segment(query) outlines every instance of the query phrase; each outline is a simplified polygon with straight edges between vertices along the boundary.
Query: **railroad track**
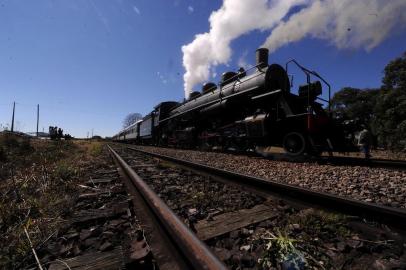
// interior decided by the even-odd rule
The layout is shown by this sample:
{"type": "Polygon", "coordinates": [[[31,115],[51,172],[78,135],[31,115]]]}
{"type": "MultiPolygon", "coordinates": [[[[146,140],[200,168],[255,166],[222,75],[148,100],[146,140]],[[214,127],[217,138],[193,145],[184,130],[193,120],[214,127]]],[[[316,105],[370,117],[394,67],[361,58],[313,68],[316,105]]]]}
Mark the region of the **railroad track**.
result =
{"type": "MultiPolygon", "coordinates": [[[[228,235],[232,235],[235,230],[247,230],[242,228],[259,228],[252,224],[271,222],[265,220],[279,219],[280,216],[289,215],[297,210],[285,210],[284,204],[293,205],[298,209],[302,209],[313,208],[342,213],[353,216],[357,216],[358,223],[362,223],[361,227],[383,222],[398,231],[402,231],[406,218],[406,212],[403,210],[366,203],[318,192],[278,183],[254,177],[218,169],[184,160],[181,160],[171,157],[143,151],[129,147],[124,147],[137,155],[149,156],[156,160],[167,162],[172,166],[181,167],[187,170],[190,170],[197,174],[208,175],[211,180],[218,181],[227,185],[237,186],[244,190],[251,191],[265,197],[282,198],[278,199],[267,200],[255,206],[250,210],[245,209],[237,211],[234,213],[225,213],[214,218],[214,221],[200,220],[196,226],[188,226],[195,232],[199,238],[207,243],[218,256],[218,246],[222,246],[222,237],[227,239],[228,235]],[[275,213],[274,209],[279,208],[278,201],[283,200],[282,206],[283,212],[275,213]],[[246,216],[242,220],[241,216],[246,216]],[[256,215],[256,219],[252,217],[256,215]],[[215,226],[209,224],[215,224],[215,226]]],[[[151,165],[136,165],[136,170],[141,168],[140,173],[146,177],[157,177],[162,176],[162,173],[154,176],[151,176],[152,171],[148,169],[151,165]]],[[[185,245],[178,245],[179,240],[175,240],[175,244],[170,249],[184,250],[185,245]]],[[[234,254],[231,259],[220,255],[220,257],[223,261],[227,262],[227,266],[231,267],[229,264],[235,256],[234,254]]],[[[124,165],[125,161],[121,158],[121,169],[126,167],[129,172],[131,169],[129,165],[124,165]]],[[[114,155],[116,160],[120,160],[119,156],[116,152],[114,155]]],[[[165,182],[158,182],[158,187],[165,182]]],[[[162,181],[167,181],[166,176],[162,181]]],[[[373,230],[379,230],[375,226],[373,230]]],[[[386,234],[381,232],[375,234],[386,234]]],[[[155,217],[156,214],[149,214],[155,217]]],[[[173,230],[170,234],[174,234],[173,230]]],[[[186,257],[190,257],[189,253],[186,257]]],[[[191,265],[191,262],[186,263],[191,265]]]]}
{"type": "Polygon", "coordinates": [[[284,154],[274,153],[276,154],[270,154],[264,155],[264,158],[275,160],[293,162],[316,162],[320,164],[327,164],[339,166],[360,166],[365,167],[384,168],[402,170],[406,170],[406,161],[399,160],[381,159],[374,159],[376,158],[369,159],[353,157],[331,156],[309,157],[291,157],[284,154]]]}
{"type": "Polygon", "coordinates": [[[72,204],[67,205],[68,214],[64,214],[64,218],[59,229],[55,231],[43,242],[35,247],[38,252],[40,262],[50,270],[81,269],[127,269],[133,267],[137,269],[153,268],[153,261],[149,253],[149,247],[145,244],[145,239],[137,221],[132,211],[133,207],[128,198],[126,190],[116,169],[107,156],[105,160],[99,160],[94,163],[95,170],[89,170],[83,174],[82,179],[78,185],[77,196],[72,200],[72,204]],[[135,247],[130,250],[130,246],[135,247]]]}
{"type": "Polygon", "coordinates": [[[367,159],[351,157],[320,157],[319,162],[325,163],[329,163],[335,165],[359,166],[375,167],[384,168],[397,169],[402,170],[406,170],[406,161],[399,160],[379,159],[367,159]]]}
{"type": "MultiPolygon", "coordinates": [[[[360,166],[364,167],[385,168],[400,170],[406,170],[406,161],[402,160],[388,159],[382,159],[374,158],[368,159],[355,157],[337,156],[321,156],[317,157],[301,156],[290,156],[284,153],[264,152],[253,152],[235,151],[227,150],[225,151],[221,151],[221,153],[225,153],[233,155],[244,155],[254,157],[262,157],[266,159],[274,160],[278,161],[297,162],[316,162],[320,164],[327,164],[339,166],[360,166]]],[[[168,147],[161,147],[164,148],[172,149],[174,148],[168,147]]],[[[115,144],[120,145],[120,143],[115,144]]],[[[121,144],[124,145],[128,144],[121,144]]]]}
{"type": "Polygon", "coordinates": [[[273,195],[278,195],[308,205],[320,207],[328,210],[332,210],[351,215],[355,215],[372,221],[383,222],[402,229],[406,223],[406,210],[383,206],[352,199],[312,190],[257,177],[234,172],[213,167],[173,157],[155,153],[130,147],[126,148],[164,160],[178,164],[219,177],[224,178],[233,183],[238,184],[244,187],[248,187],[259,192],[267,192],[273,195]]]}
{"type": "Polygon", "coordinates": [[[296,157],[292,156],[289,156],[284,153],[278,153],[266,152],[262,153],[258,152],[240,152],[226,151],[226,153],[231,154],[243,155],[254,156],[261,156],[268,159],[280,161],[297,162],[316,162],[320,164],[328,164],[340,166],[361,166],[366,167],[387,168],[401,170],[406,170],[406,161],[401,160],[381,159],[373,158],[369,159],[353,157],[339,156],[322,156],[316,157],[300,156],[296,157]]]}
{"type": "Polygon", "coordinates": [[[150,244],[153,248],[154,256],[158,261],[160,269],[227,269],[224,265],[208,248],[203,242],[199,240],[196,236],[172,211],[148,186],[118,154],[110,147],[108,147],[116,164],[123,176],[128,190],[133,196],[135,200],[135,204],[142,208],[140,216],[145,216],[150,223],[148,225],[154,227],[152,237],[158,240],[150,244]]]}

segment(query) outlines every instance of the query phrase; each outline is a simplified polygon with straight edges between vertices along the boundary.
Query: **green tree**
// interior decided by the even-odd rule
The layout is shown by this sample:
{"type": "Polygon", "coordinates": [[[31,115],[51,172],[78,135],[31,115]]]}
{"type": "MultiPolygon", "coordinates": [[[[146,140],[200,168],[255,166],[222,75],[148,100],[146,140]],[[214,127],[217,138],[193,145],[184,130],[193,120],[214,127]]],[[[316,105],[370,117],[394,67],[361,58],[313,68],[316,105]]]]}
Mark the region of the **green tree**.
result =
{"type": "Polygon", "coordinates": [[[336,115],[339,115],[345,119],[354,119],[358,120],[358,123],[363,124],[369,126],[371,120],[374,116],[374,109],[379,92],[378,89],[361,89],[346,87],[335,93],[331,101],[332,103],[332,108],[336,115]]]}
{"type": "Polygon", "coordinates": [[[387,65],[384,70],[384,76],[382,81],[383,83],[383,88],[388,89],[386,90],[395,89],[402,89],[404,92],[406,89],[406,51],[401,57],[397,58],[389,63],[387,65]]]}
{"type": "Polygon", "coordinates": [[[383,84],[380,89],[359,89],[348,87],[342,89],[334,94],[332,101],[332,111],[346,119],[350,119],[357,120],[358,125],[363,124],[370,128],[373,134],[377,137],[378,145],[394,150],[406,150],[406,52],[400,57],[395,59],[388,63],[384,69],[384,76],[382,80],[383,84]]]}
{"type": "Polygon", "coordinates": [[[378,141],[385,147],[395,150],[406,150],[406,52],[400,57],[395,59],[388,63],[384,70],[384,76],[382,80],[383,83],[379,98],[377,101],[375,108],[376,120],[374,123],[374,129],[378,137],[378,141]]]}
{"type": "Polygon", "coordinates": [[[380,94],[374,109],[376,117],[375,121],[372,122],[373,130],[377,137],[380,145],[393,150],[406,150],[406,91],[398,89],[391,89],[386,91],[382,90],[380,94]]]}

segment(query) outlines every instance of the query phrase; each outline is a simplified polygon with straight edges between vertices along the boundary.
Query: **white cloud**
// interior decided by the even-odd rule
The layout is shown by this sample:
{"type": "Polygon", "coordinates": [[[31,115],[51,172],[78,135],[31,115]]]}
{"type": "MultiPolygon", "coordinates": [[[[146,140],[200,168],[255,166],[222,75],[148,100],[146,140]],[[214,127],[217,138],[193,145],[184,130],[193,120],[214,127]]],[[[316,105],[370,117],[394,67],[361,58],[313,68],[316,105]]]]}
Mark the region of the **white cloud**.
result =
{"type": "Polygon", "coordinates": [[[266,0],[246,0],[242,1],[238,0],[224,0],[222,6],[219,10],[212,12],[209,19],[210,25],[210,31],[206,33],[196,35],[194,40],[189,44],[182,46],[183,58],[183,65],[186,70],[184,77],[185,96],[188,97],[194,85],[205,81],[209,78],[211,67],[221,64],[226,64],[230,59],[232,52],[230,46],[231,41],[246,33],[256,29],[265,30],[274,27],[289,11],[293,7],[306,2],[306,0],[277,0],[270,3],[266,0]]]}
{"type": "Polygon", "coordinates": [[[194,12],[194,8],[192,6],[188,6],[188,13],[190,14],[194,12]]]}
{"type": "MultiPolygon", "coordinates": [[[[310,37],[327,40],[339,49],[346,48],[362,48],[370,50],[386,39],[397,25],[400,29],[406,26],[406,0],[400,0],[302,0],[223,0],[223,5],[217,10],[212,12],[209,18],[210,31],[196,35],[191,43],[182,46],[183,58],[183,65],[186,71],[184,75],[184,83],[185,97],[189,95],[193,86],[206,80],[210,77],[212,68],[218,65],[228,63],[232,54],[230,43],[237,38],[254,30],[271,31],[271,33],[262,46],[269,48],[271,52],[289,43],[294,42],[306,37],[310,37]],[[300,11],[290,16],[289,12],[295,7],[301,7],[300,11]]],[[[244,56],[239,63],[244,64],[244,56]]]]}
{"type": "Polygon", "coordinates": [[[139,16],[141,13],[139,9],[140,8],[137,8],[134,4],[133,9],[139,16]]]}
{"type": "Polygon", "coordinates": [[[381,0],[366,0],[362,1],[344,0],[329,0],[327,1],[313,1],[306,7],[299,12],[291,16],[287,21],[279,23],[266,40],[263,46],[268,47],[272,52],[288,43],[298,41],[306,37],[310,37],[327,40],[339,49],[356,48],[363,48],[368,51],[380,44],[389,35],[396,25],[400,27],[405,26],[406,22],[406,0],[393,0],[389,1],[381,0]]]}

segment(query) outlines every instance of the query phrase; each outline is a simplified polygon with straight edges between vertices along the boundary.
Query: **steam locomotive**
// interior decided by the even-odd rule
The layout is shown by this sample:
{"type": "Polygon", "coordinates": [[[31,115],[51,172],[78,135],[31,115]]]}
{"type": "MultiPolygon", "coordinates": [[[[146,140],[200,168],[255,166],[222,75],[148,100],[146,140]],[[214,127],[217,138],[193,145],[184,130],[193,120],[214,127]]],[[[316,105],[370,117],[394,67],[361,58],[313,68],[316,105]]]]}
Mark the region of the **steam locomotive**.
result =
{"type": "Polygon", "coordinates": [[[112,140],[134,142],[140,144],[160,145],[187,148],[216,149],[236,149],[244,151],[260,146],[282,146],[288,155],[316,155],[324,151],[346,151],[346,143],[343,130],[323,107],[322,102],[330,105],[330,86],[320,75],[307,69],[294,60],[289,61],[284,68],[277,64],[268,65],[268,49],[261,48],[256,51],[256,65],[248,70],[241,69],[237,72],[224,72],[219,84],[209,83],[204,84],[201,92],[192,92],[187,100],[181,103],[170,101],[163,102],[154,107],[153,111],[139,121],[121,131],[112,140]],[[291,84],[287,71],[289,64],[295,64],[306,75],[307,83],[299,87],[297,95],[290,92],[291,84]],[[328,88],[328,100],[322,99],[322,81],[328,88]],[[318,80],[312,81],[315,76],[318,80]]]}

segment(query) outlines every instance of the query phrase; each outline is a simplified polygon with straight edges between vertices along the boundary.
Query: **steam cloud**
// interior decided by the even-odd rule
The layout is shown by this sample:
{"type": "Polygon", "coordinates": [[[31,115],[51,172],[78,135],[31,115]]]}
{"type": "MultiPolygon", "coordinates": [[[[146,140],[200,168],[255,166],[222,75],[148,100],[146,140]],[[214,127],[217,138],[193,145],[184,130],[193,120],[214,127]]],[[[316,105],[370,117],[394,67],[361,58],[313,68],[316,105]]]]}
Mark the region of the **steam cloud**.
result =
{"type": "Polygon", "coordinates": [[[361,1],[345,0],[331,0],[327,1],[313,1],[308,7],[293,15],[285,22],[281,22],[272,32],[263,45],[269,48],[271,52],[288,43],[298,41],[307,36],[323,39],[327,40],[340,49],[347,48],[358,48],[363,47],[368,51],[374,48],[385,39],[396,25],[403,26],[406,22],[406,1],[402,0],[365,0],[361,1]]]}
{"type": "Polygon", "coordinates": [[[289,43],[298,41],[306,37],[310,37],[327,40],[339,49],[348,48],[363,48],[368,51],[374,48],[390,34],[394,27],[406,25],[406,0],[400,0],[272,0],[224,0],[221,8],[211,14],[209,18],[210,26],[210,32],[196,35],[194,40],[189,44],[182,46],[183,58],[183,65],[186,71],[184,75],[184,82],[185,96],[188,97],[194,85],[206,81],[210,76],[214,67],[220,64],[226,64],[230,59],[232,52],[230,46],[231,41],[253,30],[272,31],[262,46],[268,48],[272,52],[289,43]],[[289,16],[289,11],[298,6],[299,11],[289,16]]]}

